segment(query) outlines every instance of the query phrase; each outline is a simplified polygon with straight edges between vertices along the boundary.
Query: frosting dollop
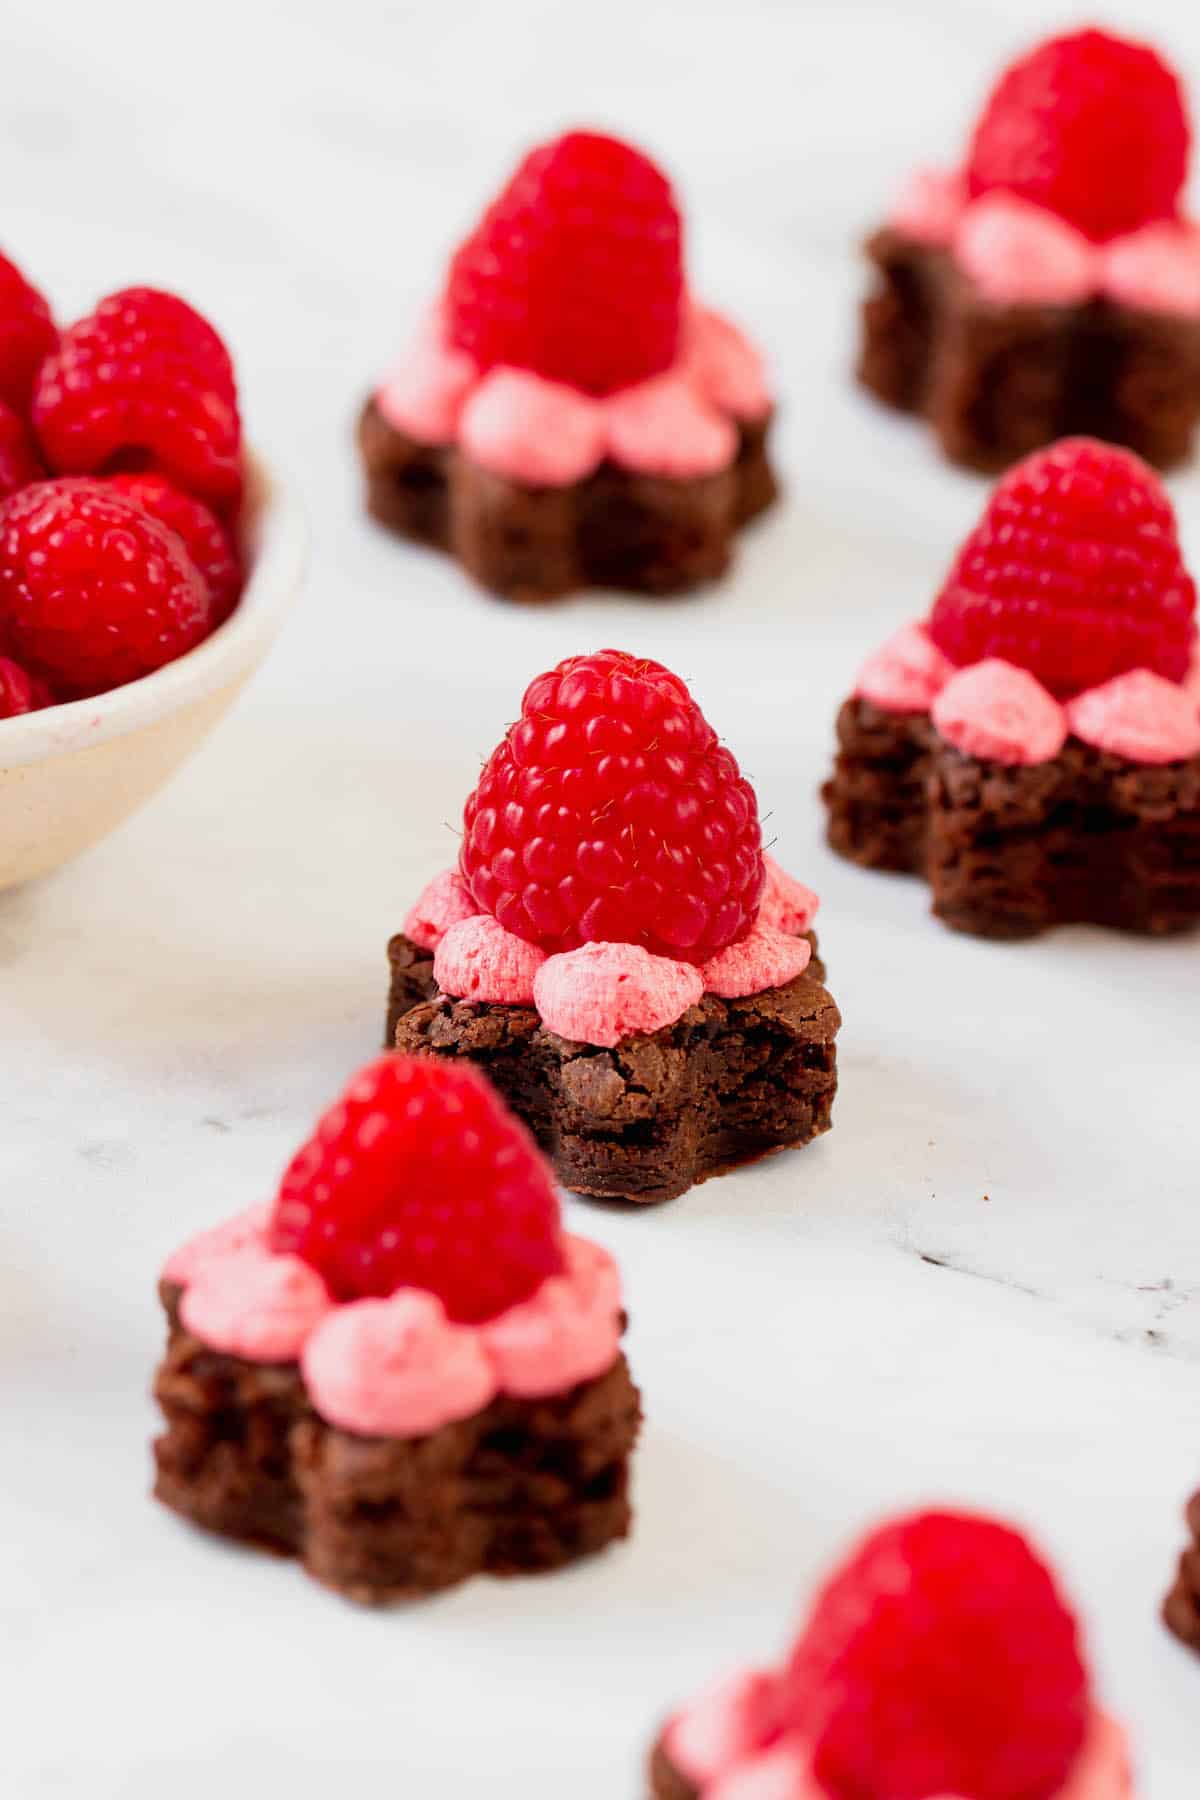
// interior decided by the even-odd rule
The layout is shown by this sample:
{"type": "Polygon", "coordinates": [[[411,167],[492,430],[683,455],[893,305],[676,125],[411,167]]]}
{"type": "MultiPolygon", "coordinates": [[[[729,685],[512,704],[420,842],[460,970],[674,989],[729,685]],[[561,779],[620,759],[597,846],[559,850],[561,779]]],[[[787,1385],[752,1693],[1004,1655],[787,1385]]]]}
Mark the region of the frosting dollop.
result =
{"type": "Polygon", "coordinates": [[[952,242],[957,225],[967,203],[967,185],[962,172],[920,167],[911,173],[896,199],[888,216],[888,224],[895,230],[920,242],[937,247],[947,246],[952,242]]]}
{"type": "Polygon", "coordinates": [[[434,957],[434,976],[441,991],[456,998],[526,1006],[534,1004],[535,976],[547,959],[545,952],[507,930],[490,914],[478,913],[449,926],[437,944],[434,957]]]}
{"type": "Polygon", "coordinates": [[[607,403],[605,420],[608,454],[619,464],[670,478],[687,479],[712,474],[730,466],[737,452],[738,434],[729,418],[714,410],[684,373],[670,373],[613,395],[607,403]]]}
{"type": "Polygon", "coordinates": [[[1061,750],[1069,732],[1064,709],[1030,673],[996,657],[959,669],[935,698],[931,710],[932,721],[941,736],[967,756],[1014,765],[1033,765],[1052,760],[1061,750]]]}
{"type": "Polygon", "coordinates": [[[767,1739],[775,1720],[780,1685],[778,1675],[766,1670],[748,1669],[723,1678],[693,1700],[670,1721],[663,1740],[673,1767],[702,1788],[754,1753],[767,1739]]]}
{"type": "Polygon", "coordinates": [[[924,623],[910,623],[903,626],[865,660],[857,677],[854,693],[887,711],[897,713],[918,713],[928,711],[937,695],[954,673],[954,666],[932,640],[924,623]]]}
{"type": "Polygon", "coordinates": [[[460,419],[459,440],[465,452],[481,466],[503,476],[511,476],[533,486],[566,486],[584,479],[600,465],[606,446],[604,414],[595,402],[572,388],[545,380],[529,371],[500,367],[491,371],[467,400],[460,419]]]}
{"type": "Polygon", "coordinates": [[[185,1288],[180,1304],[180,1319],[185,1328],[213,1348],[257,1362],[289,1362],[296,1358],[310,1333],[335,1307],[318,1273],[296,1256],[275,1256],[258,1237],[220,1255],[207,1256],[185,1288]]]}
{"type": "Polygon", "coordinates": [[[990,192],[968,206],[958,222],[954,240],[955,258],[986,298],[1000,304],[1077,304],[1090,296],[1097,281],[1097,264],[1091,245],[1078,231],[1048,211],[1011,195],[990,192]]]}
{"type": "Polygon", "coordinates": [[[451,869],[440,873],[429,882],[403,921],[402,931],[414,944],[430,950],[436,949],[442,938],[451,926],[478,915],[480,910],[472,898],[457,870],[451,869]]]}
{"type": "Polygon", "coordinates": [[[811,959],[811,944],[806,937],[793,935],[760,919],[744,938],[728,946],[701,966],[701,974],[704,990],[726,999],[747,997],[790,982],[802,973],[811,959]]]}
{"type": "Polygon", "coordinates": [[[820,905],[819,898],[815,892],[787,873],[769,853],[763,853],[765,880],[757,922],[762,925],[770,925],[795,935],[807,932],[811,927],[820,905]]]}
{"type": "Polygon", "coordinates": [[[727,317],[691,302],[675,367],[661,375],[600,398],[522,370],[500,366],[482,375],[470,358],[447,344],[439,311],[431,313],[374,397],[385,420],[420,442],[441,446],[457,442],[473,460],[494,473],[531,486],[564,487],[588,477],[606,456],[623,467],[682,480],[730,467],[739,449],[737,422],[761,422],[771,411],[772,397],[762,356],[727,317]]]}
{"type": "Polygon", "coordinates": [[[616,1360],[618,1345],[615,1323],[621,1307],[620,1283],[616,1265],[604,1250],[587,1240],[570,1237],[564,1239],[565,1275],[548,1278],[531,1298],[479,1328],[481,1339],[504,1392],[531,1399],[566,1389],[604,1373],[616,1360]]]}
{"type": "Polygon", "coordinates": [[[185,1286],[196,1279],[207,1264],[220,1260],[232,1252],[262,1242],[270,1219],[271,1207],[269,1202],[262,1202],[213,1227],[196,1234],[173,1252],[163,1267],[162,1278],[165,1282],[185,1286]]]}
{"type": "Polygon", "coordinates": [[[1136,668],[1068,701],[1065,710],[1070,730],[1084,742],[1139,764],[1161,764],[1188,759],[1200,753],[1200,713],[1185,689],[1148,670],[1136,668]]]}
{"type": "Polygon", "coordinates": [[[699,971],[692,965],[653,955],[635,944],[595,942],[550,957],[539,967],[534,983],[534,1001],[545,1026],[565,1039],[610,1048],[628,1036],[648,1034],[673,1024],[703,997],[704,986],[699,971]]]}
{"type": "Polygon", "coordinates": [[[498,1382],[477,1330],[449,1322],[441,1302],[430,1293],[404,1289],[386,1299],[366,1299],[340,1306],[316,1328],[302,1348],[301,1366],[310,1397],[321,1416],[339,1428],[367,1436],[408,1437],[425,1435],[447,1423],[479,1412],[497,1393],[498,1382]]]}
{"type": "Polygon", "coordinates": [[[1200,231],[1192,224],[1163,223],[1146,227],[1105,247],[1102,253],[1101,280],[1105,291],[1114,299],[1129,306],[1157,312],[1190,316],[1200,314],[1200,231]]]}

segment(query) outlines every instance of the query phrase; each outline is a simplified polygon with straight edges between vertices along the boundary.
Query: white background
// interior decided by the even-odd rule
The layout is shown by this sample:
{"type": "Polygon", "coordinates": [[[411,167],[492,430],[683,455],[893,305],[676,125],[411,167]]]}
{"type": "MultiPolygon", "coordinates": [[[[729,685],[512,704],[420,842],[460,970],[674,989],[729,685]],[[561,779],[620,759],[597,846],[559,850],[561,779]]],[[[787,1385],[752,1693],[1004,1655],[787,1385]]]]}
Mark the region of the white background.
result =
{"type": "MultiPolygon", "coordinates": [[[[857,1529],[886,1510],[934,1497],[977,1503],[1026,1520],[1053,1551],[1086,1613],[1100,1687],[1135,1733],[1143,1800],[1190,1800],[1200,1751],[1200,1668],[1164,1635],[1155,1612],[1183,1537],[1178,1508],[1200,1477],[1200,1259],[1197,1230],[1199,943],[1126,941],[1083,929],[1017,948],[970,942],[931,923],[918,885],[858,871],[825,852],[816,801],[837,705],[863,652],[929,597],[984,489],[939,467],[919,429],[876,413],[846,379],[861,272],[853,246],[911,160],[949,154],[998,59],[1054,17],[1027,0],[792,3],[525,0],[64,5],[7,0],[3,17],[0,239],[71,317],[111,288],[143,279],[178,287],[212,315],[238,355],[251,433],[301,487],[316,547],[306,598],[265,675],[212,745],[144,816],[60,878],[0,900],[0,1791],[14,1800],[202,1800],[256,1795],[610,1800],[637,1795],[640,1753],[666,1707],[731,1662],[777,1652],[815,1578],[857,1529]],[[611,642],[663,658],[684,674],[755,780],[782,862],[824,894],[821,935],[845,1021],[836,1130],[819,1145],[638,1216],[571,1203],[570,1218],[621,1256],[634,1320],[629,1349],[648,1407],[632,1543],[562,1577],[467,1587],[435,1602],[374,1616],[343,1605],[286,1565],[204,1540],[147,1501],[159,1260],[185,1234],[265,1194],[317,1111],[379,1040],[386,940],[426,877],[455,855],[450,823],[530,676],[563,655],[611,642]],[[349,431],[357,403],[436,281],[444,255],[526,142],[577,121],[623,128],[664,158],[687,196],[697,286],[764,340],[779,375],[786,502],[749,538],[733,579],[695,601],[656,605],[594,597],[541,612],[514,611],[473,591],[451,566],[392,542],[362,521],[349,431]]],[[[1194,8],[1141,4],[1132,17],[1165,33],[1196,83],[1200,43],[1194,8]]],[[[1175,486],[1197,549],[1200,511],[1193,477],[1175,486]]]]}

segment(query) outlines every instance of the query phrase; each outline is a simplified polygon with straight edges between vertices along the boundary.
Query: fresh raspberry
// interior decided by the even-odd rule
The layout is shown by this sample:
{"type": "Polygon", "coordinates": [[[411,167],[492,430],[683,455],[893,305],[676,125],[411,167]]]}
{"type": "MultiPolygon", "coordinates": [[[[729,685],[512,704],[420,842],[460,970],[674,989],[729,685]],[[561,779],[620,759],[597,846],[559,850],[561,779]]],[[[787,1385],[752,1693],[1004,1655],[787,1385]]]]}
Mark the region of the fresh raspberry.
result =
{"type": "Polygon", "coordinates": [[[28,414],[35,378],[40,366],[57,344],[58,335],[47,300],[25,278],[15,264],[0,254],[0,399],[21,415],[28,414]]]}
{"type": "Polygon", "coordinates": [[[563,1270],[558,1199],[548,1169],[527,1132],[475,1069],[434,1059],[387,1055],[361,1069],[286,1170],[275,1205],[269,1237],[276,1252],[297,1254],[316,1269],[339,1300],[388,1295],[402,1287],[418,1287],[438,1295],[452,1320],[471,1322],[490,1318],[527,1298],[546,1278],[563,1270]]]}
{"type": "Polygon", "coordinates": [[[1018,1533],[994,1521],[962,1514],[930,1512],[902,1518],[872,1533],[822,1590],[789,1666],[787,1685],[792,1722],[814,1743],[814,1771],[831,1800],[930,1800],[930,1796],[969,1796],[971,1800],[1051,1800],[1064,1786],[1084,1741],[1090,1706],[1088,1678],[1078,1648],[1076,1625],[1045,1566],[1018,1533]]]}
{"type": "Polygon", "coordinates": [[[46,472],[31,433],[23,418],[7,404],[0,400],[0,501],[33,482],[44,480],[46,472]]]}
{"type": "Polygon", "coordinates": [[[108,483],[179,536],[190,558],[204,579],[210,597],[213,628],[232,614],[243,587],[243,572],[240,557],[233,538],[223,521],[205,504],[182,491],[161,475],[150,472],[113,475],[108,483]]]}
{"type": "Polygon", "coordinates": [[[981,519],[962,547],[932,611],[928,627],[934,643],[957,665],[997,657],[1029,670],[1055,695],[1066,696],[1102,683],[1133,667],[1145,667],[1175,682],[1185,677],[1194,635],[1195,586],[1184,565],[1172,506],[1158,477],[1133,454],[1089,439],[1066,439],[1020,462],[998,483],[981,519]]]}
{"type": "Polygon", "coordinates": [[[515,366],[592,393],[603,394],[658,374],[673,363],[680,341],[683,294],[681,222],[668,179],[641,152],[609,136],[574,131],[530,152],[451,262],[444,308],[449,339],[485,370],[499,364],[515,366]]]}
{"type": "Polygon", "coordinates": [[[119,470],[159,470],[179,486],[223,510],[235,505],[241,490],[240,426],[232,365],[222,341],[204,318],[177,296],[146,288],[133,288],[103,299],[93,314],[70,327],[41,369],[33,397],[34,424],[51,467],[62,473],[109,473],[119,470]]]}
{"type": "Polygon", "coordinates": [[[210,607],[202,579],[175,534],[104,483],[68,478],[34,484],[9,499],[0,512],[0,636],[30,673],[44,678],[62,697],[81,697],[109,690],[144,675],[177,658],[202,640],[210,630],[210,607]]]}
{"type": "Polygon", "coordinates": [[[32,677],[18,664],[5,656],[0,656],[0,719],[16,717],[40,709],[53,703],[52,695],[44,683],[32,677]]]}
{"type": "Polygon", "coordinates": [[[523,698],[521,718],[493,753],[465,807],[460,870],[475,902],[515,934],[553,953],[594,941],[633,942],[658,955],[700,964],[751,929],[765,881],[756,796],[679,678],[656,662],[609,650],[568,659],[533,681],[523,698]]]}
{"type": "Polygon", "coordinates": [[[1149,47],[1091,29],[1050,40],[1012,64],[1001,76],[976,127],[969,152],[968,185],[972,197],[999,187],[1053,212],[1099,243],[1176,214],[1190,152],[1190,129],[1182,87],[1173,70],[1149,47]]]}

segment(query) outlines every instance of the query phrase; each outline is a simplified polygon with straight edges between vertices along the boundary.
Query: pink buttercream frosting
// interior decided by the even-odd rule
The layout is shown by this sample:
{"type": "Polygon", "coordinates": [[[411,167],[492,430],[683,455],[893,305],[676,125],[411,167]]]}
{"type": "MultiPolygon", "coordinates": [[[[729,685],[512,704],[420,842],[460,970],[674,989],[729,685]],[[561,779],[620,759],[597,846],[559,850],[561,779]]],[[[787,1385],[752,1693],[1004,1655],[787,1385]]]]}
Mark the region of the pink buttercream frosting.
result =
{"type": "Polygon", "coordinates": [[[478,915],[480,910],[471,897],[457,870],[450,869],[436,876],[425,888],[403,922],[402,931],[413,942],[423,948],[434,950],[451,926],[478,915]]]}
{"type": "Polygon", "coordinates": [[[854,694],[891,713],[925,713],[954,673],[954,666],[933,642],[923,623],[910,623],[903,626],[866,660],[858,674],[854,694]]]}
{"type": "Polygon", "coordinates": [[[1002,304],[1077,304],[1090,296],[1097,284],[1098,266],[1093,247],[1078,231],[1046,210],[1005,193],[990,193],[973,202],[960,217],[954,239],[954,257],[987,299],[1002,304]]]}
{"type": "Polygon", "coordinates": [[[333,1303],[319,1275],[300,1258],[270,1253],[263,1238],[257,1237],[219,1255],[208,1256],[185,1286],[180,1306],[180,1319],[186,1329],[214,1348],[258,1362],[287,1362],[295,1359],[312,1330],[333,1310],[333,1303]]]}
{"type": "Polygon", "coordinates": [[[744,939],[726,947],[703,965],[700,970],[704,991],[729,999],[751,996],[793,981],[807,966],[813,953],[807,937],[794,935],[759,920],[744,939]]]}
{"type": "Polygon", "coordinates": [[[598,1245],[569,1236],[564,1240],[565,1274],[548,1278],[531,1298],[481,1327],[479,1333],[503,1391],[516,1396],[534,1398],[557,1392],[600,1375],[612,1366],[618,1351],[617,1321],[621,1308],[620,1282],[615,1263],[598,1245]]]}
{"type": "Polygon", "coordinates": [[[498,1379],[477,1330],[448,1321],[442,1303],[430,1293],[404,1289],[386,1299],[367,1299],[342,1305],[320,1324],[302,1347],[301,1366],[310,1397],[319,1414],[338,1428],[368,1436],[409,1437],[425,1435],[452,1421],[480,1412],[498,1392],[498,1379]]]}
{"type": "Polygon", "coordinates": [[[732,465],[738,446],[738,433],[730,418],[713,408],[684,368],[612,395],[605,405],[606,443],[609,456],[619,464],[670,478],[686,479],[715,473],[732,465]]]}
{"type": "Polygon", "coordinates": [[[736,421],[757,422],[768,414],[773,403],[762,357],[734,324],[712,310],[690,306],[677,365],[659,377],[599,398],[523,370],[501,366],[482,374],[466,355],[448,345],[436,311],[422,326],[375,398],[382,414],[394,427],[423,442],[440,445],[456,442],[473,461],[501,476],[532,486],[568,486],[589,476],[606,456],[625,467],[673,478],[688,478],[730,467],[739,446],[736,421]]]}
{"type": "Polygon", "coordinates": [[[335,1303],[314,1270],[297,1257],[272,1253],[268,1243],[270,1208],[262,1205],[190,1240],[169,1258],[162,1276],[185,1287],[179,1310],[185,1327],[214,1348],[261,1362],[299,1362],[314,1406],[331,1424],[360,1435],[419,1436],[480,1410],[498,1391],[526,1398],[562,1392],[611,1368],[619,1353],[622,1307],[620,1274],[608,1253],[586,1240],[563,1234],[563,1274],[548,1278],[533,1296],[495,1318],[473,1326],[450,1322],[435,1295],[407,1288],[385,1299],[335,1303]]]}
{"type": "Polygon", "coordinates": [[[1032,765],[1052,760],[1060,752],[1068,734],[1065,710],[1029,672],[994,657],[958,670],[936,696],[931,709],[931,720],[941,736],[967,756],[1009,764],[1032,765]]]}
{"type": "Polygon", "coordinates": [[[454,442],[464,401],[478,380],[478,367],[468,355],[445,344],[439,312],[435,309],[418,329],[411,344],[377,391],[376,402],[385,419],[399,430],[426,444],[445,445],[454,442]]]}
{"type": "Polygon", "coordinates": [[[593,942],[548,958],[536,973],[533,997],[543,1024],[565,1039],[611,1048],[628,1036],[652,1033],[672,1024],[702,998],[704,987],[699,971],[692,965],[656,956],[635,944],[593,942]]]}
{"type": "Polygon", "coordinates": [[[694,965],[654,956],[634,945],[594,943],[554,958],[503,928],[493,916],[479,912],[456,872],[448,870],[429,883],[404,923],[405,934],[434,953],[434,975],[441,992],[476,1004],[534,1005],[548,1028],[575,1041],[610,1047],[625,1036],[652,1031],[674,1022],[707,991],[728,999],[744,997],[787,983],[806,968],[812,953],[806,937],[820,904],[816,893],[786,873],[770,855],[764,855],[765,880],[758,916],[750,934],[698,970],[694,965]]]}
{"type": "Polygon", "coordinates": [[[922,623],[904,626],[862,666],[854,693],[897,715],[929,711],[938,732],[966,754],[1007,764],[1044,762],[1057,755],[1068,735],[1139,764],[1158,764],[1187,759],[1200,753],[1200,646],[1181,685],[1140,668],[1060,704],[1032,675],[996,658],[956,670],[931,641],[922,623]]]}
{"type": "Polygon", "coordinates": [[[1170,314],[1190,316],[1200,315],[1200,233],[1194,225],[1164,223],[1150,226],[1110,244],[1101,253],[1101,285],[1110,297],[1129,306],[1170,314]]]}
{"type": "Polygon", "coordinates": [[[948,246],[952,241],[959,221],[967,203],[966,181],[960,172],[925,167],[914,170],[901,190],[888,216],[888,223],[893,229],[921,242],[938,247],[948,246]]]}
{"type": "Polygon", "coordinates": [[[999,304],[1077,304],[1101,294],[1123,305],[1187,317],[1200,317],[1200,230],[1193,221],[1158,222],[1102,245],[1095,245],[1055,213],[1000,190],[969,201],[965,179],[960,172],[919,168],[908,178],[886,219],[893,229],[922,244],[952,250],[956,262],[987,298],[999,304]]]}
{"type": "Polygon", "coordinates": [[[764,852],[765,881],[757,921],[760,925],[771,925],[791,934],[801,934],[810,930],[820,905],[819,898],[814,892],[782,869],[772,856],[764,852]]]}
{"type": "MultiPolygon", "coordinates": [[[[704,1800],[828,1800],[827,1791],[815,1781],[805,1740],[794,1732],[775,1737],[777,1681],[769,1672],[749,1671],[728,1679],[701,1696],[672,1720],[665,1733],[665,1749],[674,1767],[699,1789],[704,1800]]],[[[1095,1708],[1077,1763],[1055,1800],[1131,1800],[1133,1788],[1128,1742],[1125,1732],[1110,1716],[1095,1708]]],[[[938,1800],[963,1800],[949,1794],[938,1800]]],[[[885,1793],[875,1800],[890,1800],[885,1793]]]]}
{"type": "Polygon", "coordinates": [[[492,915],[479,913],[448,927],[435,949],[434,976],[441,991],[455,998],[526,1006],[534,1004],[535,977],[547,960],[545,952],[507,930],[492,915]]]}
{"type": "Polygon", "coordinates": [[[1183,688],[1146,669],[1132,670],[1067,702],[1065,711],[1070,730],[1085,743],[1140,764],[1161,764],[1188,759],[1200,754],[1200,719],[1194,699],[1183,688]]]}

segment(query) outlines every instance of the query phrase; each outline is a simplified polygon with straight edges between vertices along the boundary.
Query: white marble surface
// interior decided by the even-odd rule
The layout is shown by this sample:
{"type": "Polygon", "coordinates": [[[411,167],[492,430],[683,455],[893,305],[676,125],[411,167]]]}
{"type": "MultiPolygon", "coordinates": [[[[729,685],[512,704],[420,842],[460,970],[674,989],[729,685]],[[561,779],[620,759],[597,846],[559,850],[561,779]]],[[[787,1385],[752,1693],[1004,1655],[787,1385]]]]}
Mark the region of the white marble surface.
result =
{"type": "MultiPolygon", "coordinates": [[[[8,0],[4,33],[4,242],[70,311],[134,278],[178,285],[212,313],[237,348],[254,435],[301,484],[315,528],[313,579],[288,636],[235,718],[154,808],[62,877],[0,900],[0,1538],[0,1790],[18,1800],[202,1800],[255,1795],[633,1797],[640,1752],[664,1707],[728,1662],[778,1647],[802,1595],[851,1532],[886,1509],[937,1496],[993,1507],[1037,1528],[1085,1605],[1102,1689],[1135,1731],[1143,1800],[1191,1800],[1200,1752],[1200,1668],[1169,1642],[1154,1615],[1182,1536],[1177,1509],[1200,1475],[1200,1257],[1196,1232],[1200,943],[1129,943],[1081,929],[1026,948],[987,947],[934,927],[917,886],[856,872],[824,851],[816,799],[836,705],[864,648],[925,602],[982,489],[937,467],[918,431],[873,412],[845,380],[857,271],[851,246],[905,162],[948,149],[996,58],[1046,18],[1030,0],[826,4],[524,0],[424,6],[213,1],[200,11],[115,0],[97,9],[8,0]],[[613,641],[663,658],[684,672],[758,784],[782,861],[824,893],[823,940],[846,1021],[836,1130],[819,1145],[645,1215],[569,1209],[624,1261],[633,1315],[630,1350],[648,1405],[632,1543],[576,1572],[540,1582],[472,1585],[431,1605],[366,1617],[307,1584],[293,1568],[205,1542],[146,1500],[157,1264],[180,1236],[265,1192],[315,1112],[378,1039],[385,939],[425,876],[454,854],[449,822],[529,675],[565,653],[613,641]],[[778,446],[790,493],[719,593],[658,609],[599,596],[536,615],[489,603],[439,561],[400,548],[361,522],[348,437],[355,402],[434,279],[438,260],[520,144],[580,118],[639,134],[679,172],[691,206],[700,287],[743,316],[771,347],[788,407],[778,446]]],[[[1167,34],[1200,78],[1200,28],[1185,6],[1126,9],[1167,34]]],[[[1199,551],[1200,506],[1190,478],[1176,492],[1199,551]]]]}

